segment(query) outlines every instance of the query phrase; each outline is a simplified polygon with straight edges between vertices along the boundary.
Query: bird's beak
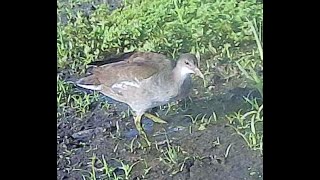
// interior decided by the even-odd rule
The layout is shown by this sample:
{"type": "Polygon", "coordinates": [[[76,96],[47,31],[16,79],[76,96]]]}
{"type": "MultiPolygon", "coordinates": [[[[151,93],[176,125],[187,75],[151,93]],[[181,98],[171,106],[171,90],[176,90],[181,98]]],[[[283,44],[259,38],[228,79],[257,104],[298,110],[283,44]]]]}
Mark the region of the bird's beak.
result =
{"type": "Polygon", "coordinates": [[[204,76],[201,71],[197,68],[194,69],[195,75],[196,75],[202,78],[203,80],[204,78],[204,76]]]}

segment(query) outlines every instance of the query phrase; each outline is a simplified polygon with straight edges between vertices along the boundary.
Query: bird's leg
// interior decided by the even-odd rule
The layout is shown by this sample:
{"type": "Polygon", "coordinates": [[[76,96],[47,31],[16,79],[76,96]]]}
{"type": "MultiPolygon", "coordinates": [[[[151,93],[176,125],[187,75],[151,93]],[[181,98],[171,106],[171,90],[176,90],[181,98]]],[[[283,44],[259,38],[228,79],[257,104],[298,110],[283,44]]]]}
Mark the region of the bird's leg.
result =
{"type": "Polygon", "coordinates": [[[156,116],[149,113],[145,113],[144,115],[148,118],[155,122],[160,123],[167,123],[167,122],[163,120],[156,116]]]}
{"type": "Polygon", "coordinates": [[[144,136],[144,138],[146,141],[149,147],[150,145],[151,147],[151,143],[148,139],[148,138],[141,125],[141,119],[142,115],[138,115],[134,118],[134,122],[137,129],[140,135],[144,136]]]}

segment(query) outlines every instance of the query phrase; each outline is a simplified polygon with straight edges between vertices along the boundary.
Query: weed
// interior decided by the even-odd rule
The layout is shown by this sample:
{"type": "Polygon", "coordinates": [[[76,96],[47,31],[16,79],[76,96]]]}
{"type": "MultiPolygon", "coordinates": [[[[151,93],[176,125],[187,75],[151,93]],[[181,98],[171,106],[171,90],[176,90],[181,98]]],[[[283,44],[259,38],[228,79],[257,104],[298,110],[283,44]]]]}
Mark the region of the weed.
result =
{"type": "Polygon", "coordinates": [[[256,99],[252,100],[245,98],[246,102],[250,104],[252,109],[246,112],[242,113],[241,109],[236,113],[234,113],[231,115],[226,116],[229,121],[229,126],[233,128],[246,142],[249,147],[255,150],[260,150],[261,154],[262,153],[263,147],[262,148],[263,142],[262,126],[263,118],[263,105],[259,105],[256,99]]]}

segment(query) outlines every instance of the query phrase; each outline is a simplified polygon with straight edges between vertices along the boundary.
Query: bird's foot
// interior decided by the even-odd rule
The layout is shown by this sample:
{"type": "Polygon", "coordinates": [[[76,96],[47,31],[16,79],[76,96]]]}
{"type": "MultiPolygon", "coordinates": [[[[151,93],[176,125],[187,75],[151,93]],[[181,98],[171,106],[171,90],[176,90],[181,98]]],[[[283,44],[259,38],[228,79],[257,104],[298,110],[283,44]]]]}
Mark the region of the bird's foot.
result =
{"type": "Polygon", "coordinates": [[[161,124],[167,123],[167,122],[163,120],[156,116],[149,113],[145,113],[144,115],[151,120],[158,123],[163,123],[161,124]]]}
{"type": "Polygon", "coordinates": [[[149,147],[151,146],[151,143],[148,138],[146,134],[141,125],[141,115],[138,116],[134,118],[136,119],[134,119],[135,125],[138,131],[139,135],[143,136],[144,139],[149,147]]]}

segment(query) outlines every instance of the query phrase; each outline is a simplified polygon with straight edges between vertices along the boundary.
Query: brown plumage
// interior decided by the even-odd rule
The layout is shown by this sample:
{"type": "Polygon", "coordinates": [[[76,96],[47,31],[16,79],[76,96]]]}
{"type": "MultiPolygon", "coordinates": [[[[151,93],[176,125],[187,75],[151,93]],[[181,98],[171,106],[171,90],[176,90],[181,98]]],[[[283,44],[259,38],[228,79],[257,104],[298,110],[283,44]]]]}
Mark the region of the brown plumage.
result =
{"type": "Polygon", "coordinates": [[[96,90],[118,101],[128,104],[136,114],[137,119],[135,119],[136,125],[139,126],[141,117],[148,109],[162,105],[163,105],[173,100],[177,100],[187,95],[191,87],[191,74],[195,74],[203,79],[203,75],[198,68],[196,64],[196,57],[191,54],[182,54],[176,63],[170,60],[165,56],[161,54],[150,52],[129,52],[112,59],[111,63],[99,61],[90,64],[93,68],[90,75],[77,81],[77,85],[87,89],[96,90]]]}

